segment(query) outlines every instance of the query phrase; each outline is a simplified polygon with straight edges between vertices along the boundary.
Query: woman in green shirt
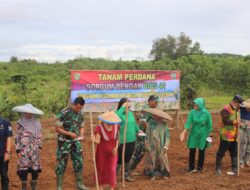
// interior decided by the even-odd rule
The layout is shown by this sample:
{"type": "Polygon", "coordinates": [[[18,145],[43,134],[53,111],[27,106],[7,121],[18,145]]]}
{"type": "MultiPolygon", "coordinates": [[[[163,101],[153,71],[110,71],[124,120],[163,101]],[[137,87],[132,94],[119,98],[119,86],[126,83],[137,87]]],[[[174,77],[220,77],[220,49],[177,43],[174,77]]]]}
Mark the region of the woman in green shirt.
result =
{"type": "MultiPolygon", "coordinates": [[[[130,161],[132,156],[135,149],[135,143],[137,138],[137,134],[140,130],[136,123],[136,121],[133,112],[130,110],[128,110],[128,120],[126,133],[125,156],[125,180],[128,181],[133,181],[133,180],[129,175],[128,171],[129,173],[130,161]]],[[[118,158],[117,173],[121,167],[122,163],[122,153],[124,141],[124,131],[126,120],[126,107],[130,108],[130,102],[127,98],[123,98],[118,102],[118,107],[116,113],[120,118],[122,121],[120,125],[120,136],[119,140],[120,144],[118,148],[118,158]]]]}
{"type": "Polygon", "coordinates": [[[208,110],[205,109],[205,103],[203,98],[196,98],[194,101],[194,106],[193,110],[191,110],[189,114],[183,131],[180,136],[180,140],[184,142],[185,135],[188,131],[189,133],[187,143],[188,148],[190,149],[189,158],[189,168],[188,173],[192,173],[198,171],[198,172],[202,172],[205,156],[205,150],[207,146],[207,139],[212,131],[212,122],[211,115],[208,110]],[[195,157],[196,149],[199,149],[199,155],[197,167],[197,171],[195,168],[195,157]]]}

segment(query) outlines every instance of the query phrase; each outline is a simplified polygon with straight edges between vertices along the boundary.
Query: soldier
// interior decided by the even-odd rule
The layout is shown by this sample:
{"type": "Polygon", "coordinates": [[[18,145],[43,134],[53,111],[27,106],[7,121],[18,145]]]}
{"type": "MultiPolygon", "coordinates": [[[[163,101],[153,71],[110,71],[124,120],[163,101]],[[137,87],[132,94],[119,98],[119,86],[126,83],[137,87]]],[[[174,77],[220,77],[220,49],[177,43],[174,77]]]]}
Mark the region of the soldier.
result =
{"type": "Polygon", "coordinates": [[[76,178],[76,185],[78,190],[87,190],[87,187],[83,183],[82,174],[83,164],[82,151],[82,146],[80,140],[84,139],[83,138],[84,128],[83,129],[84,119],[81,110],[84,108],[85,100],[81,97],[77,97],[74,102],[71,106],[61,111],[57,116],[57,125],[55,130],[58,134],[58,142],[56,155],[58,163],[56,167],[57,183],[57,190],[62,190],[64,173],[65,171],[69,155],[71,157],[76,178]]]}
{"type": "Polygon", "coordinates": [[[193,104],[194,106],[193,102],[196,96],[196,92],[195,91],[191,86],[192,85],[188,85],[187,90],[186,88],[187,97],[186,95],[187,107],[190,111],[191,110],[193,109],[193,104]]]}

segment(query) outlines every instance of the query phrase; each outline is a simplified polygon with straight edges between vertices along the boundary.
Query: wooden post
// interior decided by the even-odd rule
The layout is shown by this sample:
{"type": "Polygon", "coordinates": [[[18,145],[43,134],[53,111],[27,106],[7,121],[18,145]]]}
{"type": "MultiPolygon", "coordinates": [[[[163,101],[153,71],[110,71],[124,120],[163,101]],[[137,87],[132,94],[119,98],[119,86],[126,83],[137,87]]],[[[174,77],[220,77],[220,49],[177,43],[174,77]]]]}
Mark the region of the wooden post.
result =
{"type": "Polygon", "coordinates": [[[181,123],[182,123],[184,129],[185,123],[182,116],[181,111],[182,110],[179,110],[180,114],[181,123]]]}
{"type": "Polygon", "coordinates": [[[240,130],[238,125],[237,134],[237,142],[238,140],[237,145],[237,176],[240,176],[240,139],[241,141],[240,136],[240,130]]]}
{"type": "Polygon", "coordinates": [[[71,103],[71,88],[69,88],[68,92],[68,96],[66,102],[66,107],[70,105],[71,103]]]}
{"type": "Polygon", "coordinates": [[[176,125],[177,129],[179,129],[179,125],[180,115],[179,110],[176,110],[176,123],[177,121],[176,125]]]}
{"type": "Polygon", "coordinates": [[[181,121],[181,123],[183,126],[184,128],[185,124],[185,123],[182,116],[181,111],[182,110],[176,110],[175,113],[173,121],[173,126],[172,124],[173,127],[171,128],[175,128],[175,125],[178,130],[179,127],[179,121],[181,121]]]}
{"type": "MultiPolygon", "coordinates": [[[[94,165],[94,169],[96,182],[96,189],[99,190],[99,186],[98,179],[97,170],[95,156],[95,145],[93,140],[92,143],[92,152],[94,165]]],[[[91,130],[91,135],[95,134],[93,132],[93,126],[92,113],[91,106],[90,108],[90,116],[91,130]]]]}
{"type": "Polygon", "coordinates": [[[125,147],[126,143],[126,136],[128,121],[128,102],[127,100],[126,109],[126,119],[124,129],[124,139],[122,153],[122,185],[124,189],[125,187],[125,151],[126,145],[125,147]]]}

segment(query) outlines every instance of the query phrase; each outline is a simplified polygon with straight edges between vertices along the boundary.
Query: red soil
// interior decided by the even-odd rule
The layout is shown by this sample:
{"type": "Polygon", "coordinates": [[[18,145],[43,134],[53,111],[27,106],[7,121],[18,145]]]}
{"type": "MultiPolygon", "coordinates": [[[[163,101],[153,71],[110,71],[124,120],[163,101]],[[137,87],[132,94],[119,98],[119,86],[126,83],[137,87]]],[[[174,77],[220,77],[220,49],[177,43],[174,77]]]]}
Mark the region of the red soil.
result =
{"type": "MultiPolygon", "coordinates": [[[[157,179],[152,183],[146,176],[134,176],[135,182],[126,182],[126,189],[130,190],[134,189],[139,190],[156,190],[160,189],[177,190],[192,190],[201,189],[210,190],[219,189],[224,190],[229,189],[246,190],[250,190],[250,168],[246,168],[242,169],[239,177],[226,175],[226,171],[230,170],[230,158],[228,154],[224,157],[223,164],[223,175],[219,177],[215,175],[215,155],[218,148],[219,141],[217,128],[219,124],[219,114],[213,114],[214,134],[214,141],[212,147],[207,149],[203,173],[186,174],[186,171],[188,163],[188,150],[185,144],[179,141],[179,135],[182,130],[182,125],[180,125],[179,129],[175,129],[171,131],[171,141],[170,148],[168,152],[171,174],[171,180],[157,179]]],[[[52,119],[42,119],[43,131],[43,139],[42,162],[43,170],[39,177],[39,190],[56,190],[56,176],[54,171],[56,162],[55,154],[56,146],[56,142],[54,129],[55,123],[52,119]]],[[[89,119],[86,117],[85,134],[85,140],[83,141],[84,151],[84,172],[83,170],[84,181],[87,187],[91,189],[95,189],[94,174],[91,148],[89,119]]],[[[20,189],[21,183],[16,174],[16,156],[13,146],[12,151],[12,155],[9,167],[10,185],[10,190],[15,190],[20,189]]],[[[74,173],[70,159],[68,165],[64,179],[64,190],[76,190],[74,173]]],[[[121,179],[119,176],[117,189],[123,189],[122,186],[121,179]]],[[[143,168],[143,161],[135,171],[142,172],[143,168]]],[[[184,119],[185,121],[186,115],[185,114],[184,119]]]]}

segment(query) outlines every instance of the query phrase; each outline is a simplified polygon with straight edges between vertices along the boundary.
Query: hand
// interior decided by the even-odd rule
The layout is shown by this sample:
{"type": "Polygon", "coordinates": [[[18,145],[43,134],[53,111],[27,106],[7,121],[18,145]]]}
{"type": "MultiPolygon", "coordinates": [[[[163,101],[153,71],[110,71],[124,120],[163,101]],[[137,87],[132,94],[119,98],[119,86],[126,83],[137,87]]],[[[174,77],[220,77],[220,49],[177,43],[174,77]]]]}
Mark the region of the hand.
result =
{"type": "Polygon", "coordinates": [[[21,158],[22,156],[20,151],[19,153],[17,153],[18,158],[21,158]]]}
{"type": "Polygon", "coordinates": [[[73,139],[78,138],[78,135],[72,132],[70,132],[70,137],[73,139]]]}
{"type": "Polygon", "coordinates": [[[182,132],[180,135],[180,141],[183,142],[185,138],[185,132],[182,132]]]}
{"type": "Polygon", "coordinates": [[[130,102],[126,102],[124,103],[123,103],[122,107],[128,107],[129,109],[130,105],[130,102]]]}
{"type": "Polygon", "coordinates": [[[6,162],[10,160],[10,153],[5,152],[4,157],[4,162],[6,162]]]}
{"type": "Polygon", "coordinates": [[[145,130],[148,126],[146,119],[140,119],[139,122],[143,127],[145,130]]]}
{"type": "Polygon", "coordinates": [[[92,133],[90,137],[91,139],[91,140],[95,142],[95,135],[93,134],[92,133]]]}
{"type": "Polygon", "coordinates": [[[150,151],[151,150],[150,146],[148,142],[145,142],[145,147],[147,151],[150,151]]]}
{"type": "Polygon", "coordinates": [[[140,136],[138,137],[142,136],[146,136],[146,134],[141,130],[139,130],[137,134],[137,136],[140,136]]]}
{"type": "Polygon", "coordinates": [[[163,150],[165,153],[168,149],[168,147],[164,146],[163,149],[163,150]]]}
{"type": "Polygon", "coordinates": [[[115,147],[112,151],[112,155],[115,156],[117,155],[117,147],[115,147]]]}
{"type": "Polygon", "coordinates": [[[240,122],[238,125],[239,128],[242,128],[244,126],[243,122],[240,122]]]}
{"type": "Polygon", "coordinates": [[[39,155],[40,154],[41,154],[42,149],[40,147],[38,150],[39,155]]]}

